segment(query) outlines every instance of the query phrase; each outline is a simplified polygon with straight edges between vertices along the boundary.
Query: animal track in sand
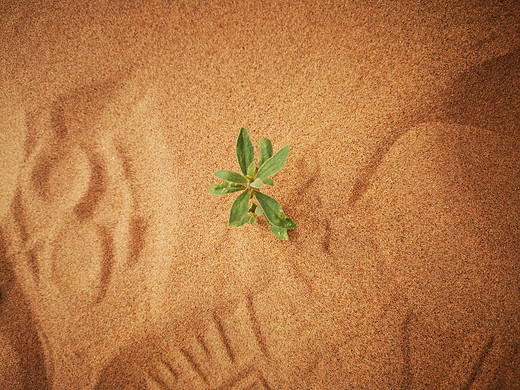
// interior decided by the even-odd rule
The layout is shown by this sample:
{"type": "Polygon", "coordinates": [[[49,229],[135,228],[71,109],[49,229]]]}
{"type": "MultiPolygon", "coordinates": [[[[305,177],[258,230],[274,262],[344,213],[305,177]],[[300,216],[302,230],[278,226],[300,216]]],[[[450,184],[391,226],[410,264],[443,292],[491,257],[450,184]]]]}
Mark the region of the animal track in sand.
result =
{"type": "MultiPolygon", "coordinates": [[[[108,95],[116,101],[95,101],[95,111],[90,106],[93,100],[71,94],[59,98],[49,107],[27,114],[25,123],[30,134],[26,138],[24,157],[6,231],[6,248],[16,265],[15,273],[38,317],[42,320],[39,335],[44,342],[46,365],[55,368],[48,381],[67,387],[66,383],[88,382],[91,371],[84,367],[83,379],[66,376],[80,368],[83,362],[98,358],[97,348],[110,355],[110,348],[119,348],[113,341],[119,328],[131,326],[135,334],[142,334],[144,323],[148,326],[165,299],[161,289],[167,286],[172,257],[176,212],[174,199],[163,200],[165,193],[174,194],[172,168],[175,162],[161,135],[151,131],[162,124],[152,121],[142,122],[143,116],[156,119],[154,101],[131,83],[125,93],[108,95]],[[81,334],[92,332],[91,326],[99,329],[101,337],[93,342],[82,338],[81,334]],[[92,319],[86,322],[81,320],[87,315],[92,319]],[[76,343],[71,343],[69,338],[78,339],[76,343]],[[105,350],[98,346],[108,344],[105,350]]],[[[96,95],[85,87],[79,94],[96,95]]]]}
{"type": "MultiPolygon", "coordinates": [[[[10,243],[10,252],[24,255],[23,267],[32,277],[31,286],[26,287],[35,294],[42,277],[47,281],[51,278],[62,293],[62,299],[75,306],[102,302],[108,289],[115,260],[126,256],[126,265],[136,265],[145,244],[145,233],[149,224],[145,218],[135,213],[129,223],[129,209],[134,206],[129,182],[133,176],[122,156],[116,151],[109,132],[95,129],[95,120],[81,121],[85,113],[90,113],[99,119],[105,102],[96,101],[97,110],[92,110],[92,94],[87,87],[57,99],[49,110],[43,109],[26,114],[27,136],[25,140],[24,162],[11,210],[14,221],[10,243]],[[128,244],[114,246],[116,239],[121,242],[121,237],[127,239],[128,244]]],[[[106,91],[97,83],[94,88],[94,96],[99,89],[106,91]]]]}
{"type": "MultiPolygon", "coordinates": [[[[95,213],[99,211],[108,188],[107,179],[107,166],[112,170],[111,175],[117,174],[117,162],[99,150],[99,146],[85,144],[81,138],[72,134],[65,134],[63,139],[50,138],[45,145],[39,145],[33,148],[33,155],[29,155],[25,170],[30,170],[29,180],[23,181],[16,194],[13,204],[13,215],[17,224],[22,246],[21,251],[26,253],[27,263],[37,286],[41,277],[51,277],[62,292],[69,304],[82,305],[101,301],[105,295],[115,255],[113,240],[105,221],[99,219],[95,213]]],[[[111,209],[110,213],[121,214],[130,200],[125,200],[124,183],[111,189],[111,195],[121,194],[122,207],[111,209]]]]}
{"type": "Polygon", "coordinates": [[[231,389],[320,388],[319,384],[330,384],[334,388],[335,379],[343,380],[333,343],[324,330],[329,320],[328,315],[309,293],[303,282],[290,266],[286,265],[278,278],[263,290],[250,294],[243,294],[219,305],[201,308],[191,315],[172,321],[157,334],[135,342],[112,360],[100,374],[96,390],[116,389],[231,389]]]}
{"type": "Polygon", "coordinates": [[[243,297],[229,309],[209,311],[195,320],[195,324],[186,328],[174,323],[170,334],[166,334],[156,344],[143,346],[136,345],[117,358],[104,370],[96,387],[97,390],[114,388],[179,389],[244,389],[253,386],[264,386],[255,388],[271,389],[263,371],[269,367],[269,356],[266,349],[266,341],[261,332],[252,297],[243,297]]]}

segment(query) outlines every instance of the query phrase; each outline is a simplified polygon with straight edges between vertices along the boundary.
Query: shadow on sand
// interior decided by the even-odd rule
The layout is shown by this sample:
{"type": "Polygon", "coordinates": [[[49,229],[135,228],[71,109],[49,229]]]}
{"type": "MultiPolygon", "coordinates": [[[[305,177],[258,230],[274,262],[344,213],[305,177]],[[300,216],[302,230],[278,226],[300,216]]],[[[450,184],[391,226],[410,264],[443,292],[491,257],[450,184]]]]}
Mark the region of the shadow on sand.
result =
{"type": "Polygon", "coordinates": [[[442,103],[440,110],[445,116],[448,121],[459,124],[480,127],[508,137],[518,138],[520,134],[520,47],[506,54],[497,57],[471,68],[454,81],[451,87],[442,94],[442,103]]]}

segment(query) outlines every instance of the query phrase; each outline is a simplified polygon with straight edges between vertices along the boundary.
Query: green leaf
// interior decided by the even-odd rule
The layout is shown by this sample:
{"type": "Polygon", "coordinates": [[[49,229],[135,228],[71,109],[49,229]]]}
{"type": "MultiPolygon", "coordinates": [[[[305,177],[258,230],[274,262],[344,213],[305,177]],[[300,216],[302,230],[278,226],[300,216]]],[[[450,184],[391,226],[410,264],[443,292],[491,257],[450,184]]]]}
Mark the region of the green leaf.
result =
{"type": "Polygon", "coordinates": [[[266,161],[270,158],[272,157],[273,151],[272,145],[270,140],[266,138],[262,138],[258,143],[259,147],[259,157],[258,166],[261,167],[264,163],[266,161]]]}
{"type": "Polygon", "coordinates": [[[267,219],[269,227],[273,234],[278,238],[285,241],[289,240],[288,234],[287,233],[287,229],[278,227],[270,223],[267,219]]]}
{"type": "Polygon", "coordinates": [[[247,179],[243,176],[241,174],[237,173],[227,170],[220,170],[216,172],[213,175],[221,179],[232,182],[237,183],[245,184],[247,183],[247,179]]]}
{"type": "Polygon", "coordinates": [[[253,224],[256,222],[257,216],[254,214],[247,213],[238,223],[233,226],[237,227],[241,226],[247,223],[252,224],[253,224]]]}
{"type": "Polygon", "coordinates": [[[257,205],[253,202],[248,210],[249,213],[254,213],[256,211],[257,205]]]}
{"type": "Polygon", "coordinates": [[[270,178],[263,178],[262,180],[264,184],[271,186],[275,185],[274,184],[274,180],[270,178]]]}
{"type": "Polygon", "coordinates": [[[269,221],[274,225],[280,228],[289,229],[296,227],[296,225],[292,219],[286,217],[279,203],[274,199],[266,195],[256,191],[255,195],[263,210],[264,214],[269,221]]]}
{"type": "Polygon", "coordinates": [[[257,179],[253,181],[250,185],[251,187],[256,188],[261,188],[262,186],[262,179],[257,178],[257,179]]]}
{"type": "Polygon", "coordinates": [[[245,128],[241,128],[237,141],[236,149],[237,157],[241,170],[244,175],[247,175],[247,169],[253,161],[254,155],[254,150],[248,133],[245,128]]]}
{"type": "Polygon", "coordinates": [[[248,166],[247,171],[247,175],[251,177],[254,177],[256,169],[254,162],[253,162],[248,166]]]}
{"type": "Polygon", "coordinates": [[[247,214],[242,217],[242,218],[238,223],[234,224],[235,227],[239,227],[249,222],[250,220],[250,215],[252,214],[247,214]]]}
{"type": "Polygon", "coordinates": [[[229,226],[235,225],[235,224],[239,223],[244,216],[248,211],[249,202],[250,198],[250,192],[246,190],[241,194],[237,198],[234,202],[231,209],[230,213],[229,222],[229,226]]]}
{"type": "Polygon", "coordinates": [[[212,185],[209,190],[209,193],[213,195],[222,195],[239,191],[245,189],[244,185],[240,185],[235,183],[221,183],[216,185],[212,185]]]}
{"type": "Polygon", "coordinates": [[[257,206],[255,210],[254,211],[257,216],[261,216],[263,213],[261,206],[257,206]]]}
{"type": "Polygon", "coordinates": [[[260,168],[257,175],[258,178],[266,178],[275,174],[281,170],[285,164],[289,153],[289,146],[285,146],[276,154],[272,157],[267,160],[260,168]]]}

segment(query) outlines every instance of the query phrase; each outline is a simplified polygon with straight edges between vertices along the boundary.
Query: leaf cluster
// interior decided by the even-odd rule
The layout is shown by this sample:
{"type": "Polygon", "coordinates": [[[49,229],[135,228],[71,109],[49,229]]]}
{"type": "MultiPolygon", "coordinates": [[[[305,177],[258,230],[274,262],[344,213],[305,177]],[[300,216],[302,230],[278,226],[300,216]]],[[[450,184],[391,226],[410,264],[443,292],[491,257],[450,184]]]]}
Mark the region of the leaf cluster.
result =
{"type": "Polygon", "coordinates": [[[259,216],[264,215],[270,229],[275,236],[282,240],[288,240],[287,230],[295,228],[296,223],[285,215],[280,205],[275,199],[259,191],[265,186],[273,186],[274,182],[271,177],[280,171],[285,165],[289,152],[289,146],[286,146],[273,155],[273,149],[271,141],[264,137],[258,142],[259,150],[258,165],[254,161],[254,149],[246,128],[241,128],[237,139],[236,152],[242,174],[226,170],[218,170],[214,175],[226,182],[210,186],[209,192],[213,195],[222,195],[242,191],[232,205],[229,218],[229,226],[241,226],[247,223],[254,224],[259,216]]]}

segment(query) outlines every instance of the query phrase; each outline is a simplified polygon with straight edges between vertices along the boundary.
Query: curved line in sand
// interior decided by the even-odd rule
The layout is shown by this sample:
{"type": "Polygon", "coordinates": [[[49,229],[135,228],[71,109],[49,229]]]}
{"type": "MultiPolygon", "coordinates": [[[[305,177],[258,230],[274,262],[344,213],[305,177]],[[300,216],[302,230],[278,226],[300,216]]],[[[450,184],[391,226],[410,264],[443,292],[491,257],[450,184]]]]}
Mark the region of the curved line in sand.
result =
{"type": "Polygon", "coordinates": [[[64,112],[63,98],[56,100],[53,105],[50,113],[50,117],[51,127],[54,131],[55,136],[58,138],[58,142],[62,140],[66,137],[68,133],[68,129],[66,124],[64,112]]]}
{"type": "Polygon", "coordinates": [[[111,279],[115,256],[114,251],[114,241],[113,237],[108,228],[99,226],[97,231],[102,243],[102,265],[98,288],[98,294],[94,303],[99,304],[104,299],[107,293],[111,279]]]}
{"type": "Polygon", "coordinates": [[[138,263],[141,253],[145,246],[146,242],[146,234],[148,229],[148,225],[147,221],[143,218],[134,215],[131,217],[130,224],[129,228],[130,240],[129,244],[130,248],[127,261],[127,265],[132,268],[138,263]]]}
{"type": "Polygon", "coordinates": [[[401,138],[412,129],[412,125],[404,130],[392,134],[382,142],[373,154],[369,162],[360,172],[354,183],[352,190],[351,195],[347,201],[348,206],[352,208],[363,196],[369,189],[371,184],[371,180],[378,168],[382,163],[384,158],[390,151],[400,138],[401,138]]]}
{"type": "Polygon", "coordinates": [[[100,161],[94,154],[89,157],[92,172],[89,187],[86,193],[74,208],[74,212],[80,221],[83,222],[88,219],[91,219],[96,208],[101,200],[102,195],[105,193],[106,189],[106,178],[105,180],[106,171],[100,161]]]}

